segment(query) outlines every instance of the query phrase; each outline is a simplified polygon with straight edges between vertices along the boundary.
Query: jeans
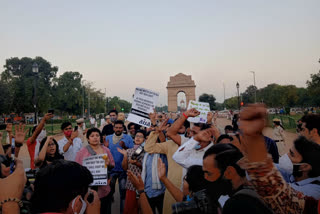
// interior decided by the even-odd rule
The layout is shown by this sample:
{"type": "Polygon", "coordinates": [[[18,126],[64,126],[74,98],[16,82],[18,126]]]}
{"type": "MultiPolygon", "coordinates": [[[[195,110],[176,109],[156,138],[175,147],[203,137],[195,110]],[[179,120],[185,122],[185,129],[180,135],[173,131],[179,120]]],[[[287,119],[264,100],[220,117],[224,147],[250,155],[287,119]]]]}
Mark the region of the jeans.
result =
{"type": "Polygon", "coordinates": [[[158,210],[158,213],[161,214],[162,214],[163,207],[164,193],[160,195],[152,198],[147,197],[149,204],[154,214],[156,214],[156,210],[158,210]]]}
{"type": "Polygon", "coordinates": [[[119,172],[110,172],[111,181],[110,184],[111,190],[110,194],[113,195],[115,191],[115,187],[117,179],[118,179],[119,188],[120,196],[120,214],[123,214],[124,204],[125,204],[126,192],[126,186],[127,176],[125,171],[121,171],[119,172]]]}

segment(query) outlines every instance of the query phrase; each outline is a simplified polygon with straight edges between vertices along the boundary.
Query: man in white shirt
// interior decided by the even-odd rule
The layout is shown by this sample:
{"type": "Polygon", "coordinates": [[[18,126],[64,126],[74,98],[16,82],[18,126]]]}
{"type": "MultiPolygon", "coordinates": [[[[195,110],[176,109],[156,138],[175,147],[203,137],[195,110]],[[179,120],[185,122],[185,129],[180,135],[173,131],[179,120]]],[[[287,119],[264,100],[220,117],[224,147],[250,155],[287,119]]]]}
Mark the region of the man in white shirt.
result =
{"type": "Polygon", "coordinates": [[[180,165],[186,169],[193,165],[203,165],[203,157],[205,152],[213,145],[212,140],[213,142],[213,136],[215,135],[214,130],[214,129],[207,125],[203,126],[202,125],[201,131],[196,135],[181,146],[178,149],[174,154],[172,158],[175,161],[180,165]],[[210,141],[208,141],[200,136],[205,134],[206,135],[210,135],[210,141]]]}
{"type": "Polygon", "coordinates": [[[59,150],[62,155],[63,155],[65,160],[74,161],[77,153],[82,147],[82,143],[81,139],[77,137],[78,135],[78,131],[73,132],[72,129],[72,124],[69,122],[65,122],[61,125],[61,129],[65,135],[64,138],[59,141],[58,140],[59,150]]]}
{"type": "Polygon", "coordinates": [[[95,127],[96,123],[96,121],[94,117],[90,116],[90,122],[91,128],[95,127]]]}

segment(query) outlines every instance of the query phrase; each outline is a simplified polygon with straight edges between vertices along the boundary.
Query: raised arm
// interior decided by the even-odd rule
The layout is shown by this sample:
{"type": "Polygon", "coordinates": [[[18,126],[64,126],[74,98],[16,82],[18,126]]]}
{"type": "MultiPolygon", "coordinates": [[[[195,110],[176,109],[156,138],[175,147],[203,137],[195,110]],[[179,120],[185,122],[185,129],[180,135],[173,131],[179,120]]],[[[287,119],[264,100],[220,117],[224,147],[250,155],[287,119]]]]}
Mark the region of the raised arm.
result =
{"type": "Polygon", "coordinates": [[[183,201],[183,194],[179,188],[178,188],[167,178],[166,173],[166,167],[164,163],[162,161],[160,157],[158,160],[158,174],[160,181],[164,184],[166,188],[177,202],[179,202],[183,201]]]}
{"type": "Polygon", "coordinates": [[[50,135],[49,138],[48,136],[44,145],[39,153],[39,155],[37,159],[35,161],[35,166],[40,167],[43,163],[45,159],[48,146],[48,145],[53,139],[52,135],[51,137],[50,135]]]}
{"type": "Polygon", "coordinates": [[[144,149],[147,152],[151,154],[155,153],[166,154],[167,154],[168,150],[168,144],[167,142],[161,143],[157,143],[158,135],[159,137],[159,132],[155,131],[153,132],[151,132],[145,144],[144,149]]]}
{"type": "Polygon", "coordinates": [[[49,119],[53,118],[54,115],[50,113],[47,113],[42,119],[34,132],[31,137],[30,141],[31,143],[35,142],[36,139],[45,125],[46,121],[51,120],[49,119]]]}
{"type": "Polygon", "coordinates": [[[188,117],[195,117],[199,115],[200,113],[200,112],[193,108],[192,108],[183,113],[172,125],[168,130],[167,135],[171,139],[177,144],[180,146],[181,144],[181,137],[178,133],[179,129],[183,126],[184,122],[186,121],[188,117]]]}

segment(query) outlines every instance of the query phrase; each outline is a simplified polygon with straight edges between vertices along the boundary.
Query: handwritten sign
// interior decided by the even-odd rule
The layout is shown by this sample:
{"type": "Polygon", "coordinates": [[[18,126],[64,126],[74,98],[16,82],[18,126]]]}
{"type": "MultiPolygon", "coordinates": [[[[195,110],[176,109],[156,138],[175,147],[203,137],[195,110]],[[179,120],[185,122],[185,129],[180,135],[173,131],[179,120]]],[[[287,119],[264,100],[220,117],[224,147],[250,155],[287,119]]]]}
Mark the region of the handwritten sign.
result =
{"type": "Polygon", "coordinates": [[[102,154],[100,155],[96,155],[88,157],[84,159],[83,160],[83,166],[84,166],[90,171],[92,175],[94,180],[92,184],[89,185],[91,186],[98,186],[107,185],[107,178],[108,172],[106,164],[105,166],[105,162],[104,158],[108,156],[107,154],[102,154]]]}
{"type": "Polygon", "coordinates": [[[189,117],[188,120],[189,122],[196,123],[206,123],[207,121],[207,115],[210,110],[210,108],[209,103],[193,101],[194,100],[190,100],[189,102],[188,109],[194,108],[200,112],[200,113],[201,114],[196,117],[189,117]]]}
{"type": "Polygon", "coordinates": [[[155,107],[159,97],[159,93],[151,91],[151,90],[140,88],[136,88],[135,91],[134,98],[131,111],[128,116],[128,121],[138,124],[145,127],[149,127],[151,126],[151,122],[149,118],[149,113],[153,112],[153,110],[155,107]]]}

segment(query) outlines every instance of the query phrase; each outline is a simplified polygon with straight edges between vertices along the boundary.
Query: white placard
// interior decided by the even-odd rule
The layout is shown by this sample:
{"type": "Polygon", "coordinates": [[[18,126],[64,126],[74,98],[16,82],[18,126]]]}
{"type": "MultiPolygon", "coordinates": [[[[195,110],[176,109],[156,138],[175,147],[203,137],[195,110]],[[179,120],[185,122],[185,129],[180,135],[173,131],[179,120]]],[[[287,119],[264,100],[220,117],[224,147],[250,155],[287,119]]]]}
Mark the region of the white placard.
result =
{"type": "Polygon", "coordinates": [[[151,126],[151,122],[149,118],[149,113],[153,112],[153,110],[155,107],[159,97],[159,93],[146,89],[142,88],[136,88],[135,91],[134,98],[132,106],[131,111],[128,116],[127,120],[129,121],[145,127],[149,127],[151,126]]]}
{"type": "Polygon", "coordinates": [[[101,155],[96,155],[88,157],[84,159],[83,160],[83,166],[84,166],[90,171],[93,176],[94,181],[93,182],[90,186],[98,186],[107,185],[107,180],[108,172],[107,168],[105,164],[105,160],[102,158],[108,156],[107,154],[99,154],[101,155]]]}
{"type": "Polygon", "coordinates": [[[209,103],[193,101],[194,100],[190,100],[189,102],[188,109],[194,108],[200,112],[200,113],[201,114],[196,117],[189,117],[188,120],[189,122],[196,123],[206,123],[207,121],[207,115],[210,110],[210,106],[209,103]]]}

